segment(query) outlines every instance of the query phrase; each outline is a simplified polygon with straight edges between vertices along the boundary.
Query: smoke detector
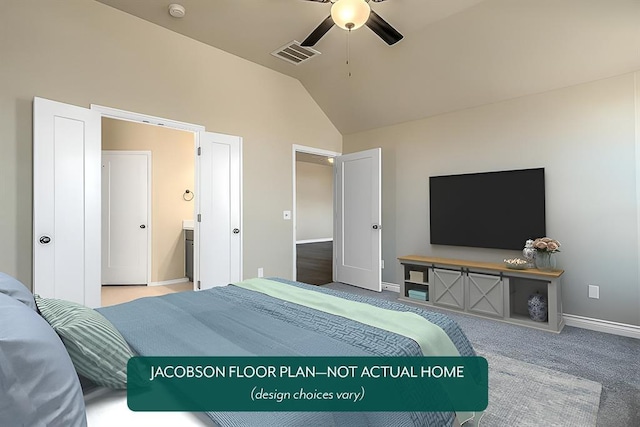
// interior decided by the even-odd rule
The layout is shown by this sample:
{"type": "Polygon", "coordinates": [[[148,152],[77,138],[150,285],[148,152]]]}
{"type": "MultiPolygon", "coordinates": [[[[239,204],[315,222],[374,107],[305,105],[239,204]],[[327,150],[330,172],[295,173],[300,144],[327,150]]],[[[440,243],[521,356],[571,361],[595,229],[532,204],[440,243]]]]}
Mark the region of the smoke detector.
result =
{"type": "Polygon", "coordinates": [[[170,15],[175,18],[180,18],[184,17],[186,13],[185,9],[182,5],[178,4],[170,4],[168,10],[170,15]]]}

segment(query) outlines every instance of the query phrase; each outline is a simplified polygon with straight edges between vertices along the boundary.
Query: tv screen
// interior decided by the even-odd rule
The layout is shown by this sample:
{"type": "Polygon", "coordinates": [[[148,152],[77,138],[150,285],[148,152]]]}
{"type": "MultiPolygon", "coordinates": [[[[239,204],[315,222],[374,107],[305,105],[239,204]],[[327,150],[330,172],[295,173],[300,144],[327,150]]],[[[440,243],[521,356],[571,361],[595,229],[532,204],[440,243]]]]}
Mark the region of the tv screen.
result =
{"type": "Polygon", "coordinates": [[[522,249],[527,239],[533,239],[546,236],[544,168],[440,176],[429,177],[430,223],[430,244],[503,249],[522,249]]]}

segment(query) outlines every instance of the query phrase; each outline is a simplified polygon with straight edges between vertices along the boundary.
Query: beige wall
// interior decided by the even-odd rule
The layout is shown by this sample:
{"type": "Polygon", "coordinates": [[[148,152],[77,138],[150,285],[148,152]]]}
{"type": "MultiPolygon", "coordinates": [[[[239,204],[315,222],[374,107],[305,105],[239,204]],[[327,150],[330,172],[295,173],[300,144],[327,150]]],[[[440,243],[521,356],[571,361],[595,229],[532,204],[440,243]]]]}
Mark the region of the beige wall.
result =
{"type": "Polygon", "coordinates": [[[296,161],[296,240],[331,239],[333,236],[333,166],[325,166],[308,162],[296,161]]]}
{"type": "Polygon", "coordinates": [[[120,120],[104,118],[102,122],[102,150],[128,150],[151,151],[152,190],[151,211],[152,251],[151,282],[160,282],[185,278],[185,245],[182,227],[182,220],[194,218],[194,201],[185,201],[182,196],[187,188],[193,191],[195,178],[194,133],[120,120]]]}
{"type": "Polygon", "coordinates": [[[0,264],[0,270],[16,276],[28,285],[32,283],[32,99],[36,96],[85,107],[96,104],[205,126],[208,131],[243,136],[243,219],[244,277],[255,276],[259,267],[264,267],[264,274],[292,278],[293,237],[292,222],[283,220],[282,210],[293,210],[292,179],[292,145],[297,144],[341,152],[342,137],[298,81],[91,0],[25,0],[3,2],[0,17],[0,264]]]}
{"type": "Polygon", "coordinates": [[[637,159],[635,89],[634,74],[629,74],[589,83],[352,135],[345,136],[343,153],[374,147],[383,147],[383,257],[386,262],[382,280],[399,284],[402,273],[396,257],[409,254],[426,254],[445,257],[500,262],[506,257],[521,256],[521,252],[441,246],[429,244],[428,177],[435,175],[539,167],[545,167],[547,234],[563,242],[562,251],[557,257],[558,266],[564,270],[562,289],[565,313],[640,326],[640,284],[638,270],[638,199],[636,187],[639,173],[637,159]],[[588,284],[600,285],[600,299],[588,299],[588,284]]]}

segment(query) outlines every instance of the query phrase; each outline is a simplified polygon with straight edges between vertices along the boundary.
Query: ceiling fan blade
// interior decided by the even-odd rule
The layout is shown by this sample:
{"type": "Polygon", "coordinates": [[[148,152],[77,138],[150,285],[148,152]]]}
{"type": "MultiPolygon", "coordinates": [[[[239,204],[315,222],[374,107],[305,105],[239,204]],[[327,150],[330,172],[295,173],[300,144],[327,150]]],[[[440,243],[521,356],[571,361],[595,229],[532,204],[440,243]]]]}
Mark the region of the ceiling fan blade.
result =
{"type": "Polygon", "coordinates": [[[393,45],[399,41],[404,37],[373,10],[372,9],[369,18],[366,22],[365,25],[371,29],[375,33],[384,41],[389,45],[393,45]]]}
{"type": "Polygon", "coordinates": [[[304,46],[310,47],[315,45],[333,26],[334,22],[331,16],[329,16],[300,44],[304,46]]]}

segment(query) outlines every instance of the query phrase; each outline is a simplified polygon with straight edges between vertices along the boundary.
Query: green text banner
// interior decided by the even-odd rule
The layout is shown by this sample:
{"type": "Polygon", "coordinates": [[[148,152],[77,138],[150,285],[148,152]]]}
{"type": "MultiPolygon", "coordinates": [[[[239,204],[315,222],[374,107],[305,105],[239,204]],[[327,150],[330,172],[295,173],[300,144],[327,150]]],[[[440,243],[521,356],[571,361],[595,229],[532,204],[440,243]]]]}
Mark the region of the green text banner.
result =
{"type": "Polygon", "coordinates": [[[128,362],[128,407],[135,411],[483,411],[488,405],[488,367],[486,359],[479,357],[133,357],[128,362]]]}

